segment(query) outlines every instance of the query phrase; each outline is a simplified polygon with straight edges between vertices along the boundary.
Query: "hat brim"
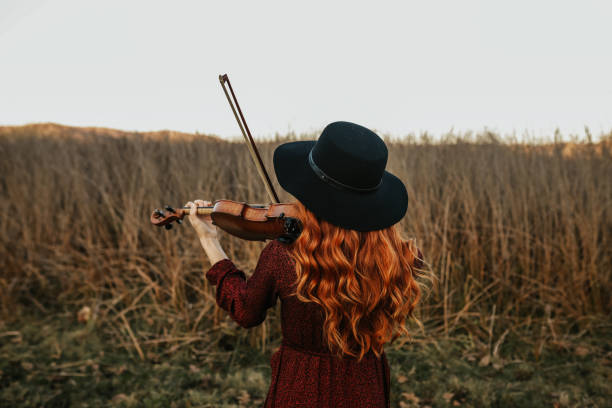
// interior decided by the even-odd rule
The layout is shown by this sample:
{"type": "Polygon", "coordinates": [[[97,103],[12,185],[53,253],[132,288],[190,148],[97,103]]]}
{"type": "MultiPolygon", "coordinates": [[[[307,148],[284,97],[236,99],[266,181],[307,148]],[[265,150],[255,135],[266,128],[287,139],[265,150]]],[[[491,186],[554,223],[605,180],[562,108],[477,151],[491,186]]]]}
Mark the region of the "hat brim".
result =
{"type": "Polygon", "coordinates": [[[317,141],[297,141],[283,144],[275,149],[273,159],[274,169],[279,183],[284,189],[303,203],[305,207],[319,217],[332,224],[347,229],[351,229],[359,231],[367,231],[383,229],[395,224],[403,218],[406,212],[408,203],[408,194],[402,181],[391,173],[384,171],[380,187],[374,191],[365,193],[342,190],[328,184],[317,177],[308,162],[308,154],[317,141]]]}

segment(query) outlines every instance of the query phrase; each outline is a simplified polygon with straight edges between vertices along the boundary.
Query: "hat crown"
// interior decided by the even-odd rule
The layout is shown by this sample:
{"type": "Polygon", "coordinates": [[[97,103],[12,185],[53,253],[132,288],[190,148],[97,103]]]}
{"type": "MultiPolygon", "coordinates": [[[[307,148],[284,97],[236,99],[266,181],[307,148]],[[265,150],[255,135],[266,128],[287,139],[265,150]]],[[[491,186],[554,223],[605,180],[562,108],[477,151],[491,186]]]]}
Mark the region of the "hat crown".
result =
{"type": "Polygon", "coordinates": [[[374,132],[362,126],[349,122],[339,121],[328,124],[324,129],[312,150],[312,158],[318,168],[327,176],[345,185],[358,189],[374,189],[379,185],[384,174],[388,156],[388,151],[383,140],[374,132]]]}

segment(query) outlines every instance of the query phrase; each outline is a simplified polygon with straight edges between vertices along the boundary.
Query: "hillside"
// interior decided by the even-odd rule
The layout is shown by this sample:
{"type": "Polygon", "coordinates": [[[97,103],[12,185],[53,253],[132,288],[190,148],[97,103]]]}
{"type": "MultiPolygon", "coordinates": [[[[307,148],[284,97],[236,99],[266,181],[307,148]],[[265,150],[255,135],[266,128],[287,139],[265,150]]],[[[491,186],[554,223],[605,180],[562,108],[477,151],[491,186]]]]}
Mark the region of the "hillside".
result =
{"type": "Polygon", "coordinates": [[[147,132],[133,131],[127,131],[103,127],[85,127],[69,126],[56,123],[46,122],[48,123],[36,123],[17,126],[0,126],[0,136],[17,133],[22,134],[30,133],[38,136],[55,138],[60,137],[65,137],[82,140],[95,136],[106,136],[116,138],[128,136],[140,136],[147,139],[191,140],[198,138],[202,138],[222,140],[216,136],[188,133],[169,130],[151,131],[147,132]]]}

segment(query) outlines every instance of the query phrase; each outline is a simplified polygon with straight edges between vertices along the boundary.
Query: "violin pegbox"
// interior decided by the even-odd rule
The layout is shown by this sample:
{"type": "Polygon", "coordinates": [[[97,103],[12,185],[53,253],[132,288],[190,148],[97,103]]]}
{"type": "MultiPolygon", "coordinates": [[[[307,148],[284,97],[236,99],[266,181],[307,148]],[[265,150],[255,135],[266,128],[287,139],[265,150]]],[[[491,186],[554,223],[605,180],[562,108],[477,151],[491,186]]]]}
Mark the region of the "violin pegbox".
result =
{"type": "Polygon", "coordinates": [[[178,211],[168,205],[165,207],[165,211],[161,209],[155,209],[151,215],[150,220],[153,225],[160,226],[164,226],[168,230],[172,228],[172,224],[175,220],[180,225],[185,214],[183,210],[178,211]]]}

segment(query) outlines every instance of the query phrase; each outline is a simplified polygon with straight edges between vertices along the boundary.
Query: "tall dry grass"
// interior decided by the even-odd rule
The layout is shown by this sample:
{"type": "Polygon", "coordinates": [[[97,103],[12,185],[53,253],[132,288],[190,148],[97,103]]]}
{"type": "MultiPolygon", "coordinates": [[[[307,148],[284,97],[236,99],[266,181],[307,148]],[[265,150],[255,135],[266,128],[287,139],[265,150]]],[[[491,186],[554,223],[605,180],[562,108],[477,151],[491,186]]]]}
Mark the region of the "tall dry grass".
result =
{"type": "MultiPolygon", "coordinates": [[[[164,204],[177,206],[195,198],[212,199],[227,198],[255,203],[268,201],[263,187],[244,145],[201,135],[189,135],[167,132],[146,134],[44,125],[0,128],[0,207],[0,310],[5,321],[17,320],[21,312],[32,309],[45,314],[60,311],[72,314],[85,305],[92,306],[97,327],[109,334],[109,339],[134,350],[144,358],[190,345],[195,353],[210,353],[212,343],[243,341],[262,348],[281,337],[278,308],[269,311],[267,321],[251,331],[238,330],[229,317],[215,306],[214,290],[203,276],[209,265],[192,229],[187,225],[169,231],[151,226],[149,217],[151,210],[164,204]]],[[[438,280],[418,312],[428,335],[451,335],[465,331],[484,342],[520,329],[553,342],[565,333],[589,329],[589,324],[610,315],[612,258],[612,133],[597,143],[554,143],[537,145],[503,142],[491,134],[471,138],[453,138],[439,143],[389,140],[389,170],[405,181],[409,195],[409,209],[400,225],[406,237],[415,237],[438,280]]],[[[229,256],[250,273],[264,243],[242,241],[222,233],[221,241],[229,256]]],[[[273,150],[279,143],[296,138],[291,136],[257,144],[270,172],[273,150]]],[[[273,181],[283,200],[291,198],[273,181]]]]}

